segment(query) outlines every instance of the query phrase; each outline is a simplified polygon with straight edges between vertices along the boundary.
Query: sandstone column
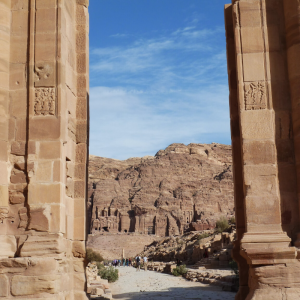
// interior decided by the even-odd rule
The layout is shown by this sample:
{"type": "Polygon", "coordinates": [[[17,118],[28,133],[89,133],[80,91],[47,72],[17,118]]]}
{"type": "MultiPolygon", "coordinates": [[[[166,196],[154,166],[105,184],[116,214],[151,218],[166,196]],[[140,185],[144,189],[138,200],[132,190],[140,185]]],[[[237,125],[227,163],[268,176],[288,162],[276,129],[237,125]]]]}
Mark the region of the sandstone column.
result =
{"type": "Polygon", "coordinates": [[[0,291],[0,296],[10,299],[17,298],[86,299],[84,266],[86,226],[85,214],[88,126],[88,1],[78,0],[32,0],[16,1],[0,0],[1,22],[6,21],[0,28],[1,39],[6,39],[5,47],[7,63],[0,75],[9,79],[4,87],[5,80],[1,80],[1,106],[5,104],[1,110],[6,118],[1,118],[4,135],[0,137],[1,151],[0,215],[1,219],[0,228],[0,271],[0,286],[4,288],[4,292],[0,291]]]}
{"type": "Polygon", "coordinates": [[[248,274],[249,270],[247,262],[245,258],[240,255],[240,245],[242,237],[245,231],[245,212],[244,208],[245,204],[245,198],[244,196],[242,175],[243,170],[241,154],[241,137],[239,125],[240,121],[239,110],[236,75],[236,57],[234,35],[234,24],[232,16],[233,14],[232,5],[225,5],[225,22],[226,30],[227,52],[229,86],[230,94],[229,98],[230,104],[231,139],[232,141],[233,163],[234,190],[234,194],[236,218],[237,239],[235,242],[233,250],[233,258],[238,263],[240,272],[239,277],[239,285],[240,285],[236,300],[245,299],[249,292],[248,283],[248,274]]]}
{"type": "MultiPolygon", "coordinates": [[[[235,198],[239,197],[239,203],[243,206],[236,208],[237,227],[239,231],[239,219],[245,218],[245,232],[240,242],[241,254],[246,259],[249,266],[249,285],[250,291],[246,299],[296,299],[300,294],[300,287],[296,279],[300,265],[296,258],[296,249],[290,246],[291,242],[295,241],[299,228],[299,206],[297,196],[296,168],[294,158],[294,140],[291,117],[292,109],[290,97],[287,67],[283,4],[283,0],[240,0],[227,7],[225,11],[232,7],[232,18],[234,25],[234,38],[235,48],[232,47],[232,37],[229,29],[227,35],[228,67],[230,83],[230,97],[232,136],[235,172],[240,167],[240,173],[235,173],[235,198]],[[242,178],[243,193],[237,190],[242,178]],[[237,88],[237,102],[234,101],[235,84],[237,88]],[[235,56],[235,63],[232,62],[232,56],[235,56]],[[238,152],[241,148],[241,161],[238,152]],[[238,115],[232,115],[235,110],[238,115]],[[240,142],[236,137],[240,137],[240,142]]],[[[236,299],[245,299],[246,295],[240,291],[236,299]]],[[[226,27],[230,27],[230,16],[226,20],[226,27]]],[[[238,232],[237,248],[241,237],[238,232]]],[[[240,265],[240,272],[245,271],[240,265]]],[[[238,263],[240,258],[236,254],[238,263]]]]}
{"type": "MultiPolygon", "coordinates": [[[[294,145],[295,155],[297,174],[297,184],[298,188],[297,192],[299,201],[300,204],[300,136],[299,118],[300,88],[300,2],[295,0],[285,1],[284,2],[284,8],[286,31],[286,38],[287,42],[286,45],[287,53],[288,69],[288,73],[290,88],[291,100],[292,114],[292,118],[294,138],[294,145]]],[[[300,231],[298,227],[298,239],[294,244],[299,248],[300,246],[300,231]]]]}

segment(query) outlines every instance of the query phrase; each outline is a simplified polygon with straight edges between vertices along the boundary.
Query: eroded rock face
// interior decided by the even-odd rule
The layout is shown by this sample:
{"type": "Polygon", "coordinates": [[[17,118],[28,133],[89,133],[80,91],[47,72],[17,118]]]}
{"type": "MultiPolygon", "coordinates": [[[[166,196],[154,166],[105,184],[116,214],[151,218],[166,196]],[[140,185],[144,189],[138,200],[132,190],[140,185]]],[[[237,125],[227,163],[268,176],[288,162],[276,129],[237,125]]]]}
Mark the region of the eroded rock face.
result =
{"type": "Polygon", "coordinates": [[[223,216],[231,216],[234,212],[231,146],[213,143],[209,145],[205,144],[172,144],[164,150],[159,150],[154,157],[132,158],[122,161],[98,157],[90,155],[89,176],[89,199],[91,223],[89,232],[94,233],[103,231],[116,232],[137,232],[145,234],[155,234],[161,236],[178,235],[190,230],[204,230],[214,228],[217,219],[223,216]]]}

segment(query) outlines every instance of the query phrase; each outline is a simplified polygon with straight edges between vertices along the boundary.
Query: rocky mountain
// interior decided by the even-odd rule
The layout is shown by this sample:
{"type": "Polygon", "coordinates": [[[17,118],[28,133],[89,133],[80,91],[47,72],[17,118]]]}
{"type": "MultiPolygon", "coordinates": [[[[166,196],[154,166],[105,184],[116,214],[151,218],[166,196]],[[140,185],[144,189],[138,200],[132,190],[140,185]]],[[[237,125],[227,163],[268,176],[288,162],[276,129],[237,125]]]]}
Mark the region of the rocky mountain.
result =
{"type": "Polygon", "coordinates": [[[157,152],[155,156],[149,156],[141,158],[131,158],[123,161],[93,156],[90,156],[89,169],[89,197],[90,233],[97,233],[107,231],[112,233],[123,232],[136,232],[144,234],[154,234],[160,236],[167,236],[178,235],[191,230],[205,230],[214,228],[217,220],[222,216],[232,217],[234,211],[232,165],[232,159],[231,146],[214,143],[210,144],[172,144],[165,149],[157,152]]]}

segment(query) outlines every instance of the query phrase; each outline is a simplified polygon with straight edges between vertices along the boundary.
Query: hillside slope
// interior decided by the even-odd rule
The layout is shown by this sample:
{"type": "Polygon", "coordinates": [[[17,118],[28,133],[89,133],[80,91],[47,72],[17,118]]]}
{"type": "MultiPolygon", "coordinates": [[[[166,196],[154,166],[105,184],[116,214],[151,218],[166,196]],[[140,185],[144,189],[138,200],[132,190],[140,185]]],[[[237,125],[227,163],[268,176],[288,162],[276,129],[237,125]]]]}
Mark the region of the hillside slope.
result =
{"type": "Polygon", "coordinates": [[[94,156],[90,156],[89,173],[89,196],[90,232],[94,233],[106,231],[114,233],[119,232],[138,232],[144,234],[155,234],[159,236],[165,236],[178,235],[190,230],[204,230],[214,228],[216,220],[222,216],[231,216],[234,210],[231,145],[214,144],[172,144],[164,150],[159,150],[154,157],[132,158],[122,161],[94,156]]]}

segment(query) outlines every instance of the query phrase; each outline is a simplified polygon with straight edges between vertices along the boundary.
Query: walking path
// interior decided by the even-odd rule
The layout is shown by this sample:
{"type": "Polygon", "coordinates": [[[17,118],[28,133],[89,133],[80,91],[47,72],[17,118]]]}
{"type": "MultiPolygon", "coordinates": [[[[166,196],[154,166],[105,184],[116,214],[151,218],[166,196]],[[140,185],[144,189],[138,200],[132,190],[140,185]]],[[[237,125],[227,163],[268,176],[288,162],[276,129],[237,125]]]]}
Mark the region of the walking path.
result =
{"type": "Polygon", "coordinates": [[[211,286],[196,282],[187,281],[183,278],[151,271],[143,271],[137,272],[135,268],[131,267],[119,267],[119,280],[116,282],[110,285],[114,299],[131,300],[181,300],[185,299],[192,300],[234,300],[235,293],[222,291],[220,287],[211,286]]]}

